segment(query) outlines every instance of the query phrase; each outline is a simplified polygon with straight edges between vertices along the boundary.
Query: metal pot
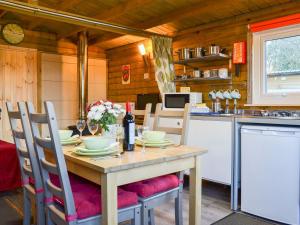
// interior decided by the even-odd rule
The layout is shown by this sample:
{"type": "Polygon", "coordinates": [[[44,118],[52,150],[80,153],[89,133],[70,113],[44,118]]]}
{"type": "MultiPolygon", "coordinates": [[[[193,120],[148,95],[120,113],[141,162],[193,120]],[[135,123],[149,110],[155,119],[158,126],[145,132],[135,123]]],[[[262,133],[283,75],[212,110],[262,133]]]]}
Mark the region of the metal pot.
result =
{"type": "Polygon", "coordinates": [[[191,57],[191,49],[189,48],[184,48],[180,49],[176,52],[178,55],[179,60],[181,60],[190,59],[191,57]]]}
{"type": "Polygon", "coordinates": [[[220,46],[213,44],[209,47],[209,54],[212,55],[217,55],[221,53],[225,53],[223,52],[227,49],[224,48],[221,48],[220,46]]]}
{"type": "Polygon", "coordinates": [[[202,47],[197,47],[189,50],[192,52],[192,58],[200,58],[205,56],[205,52],[206,50],[202,47]]]}

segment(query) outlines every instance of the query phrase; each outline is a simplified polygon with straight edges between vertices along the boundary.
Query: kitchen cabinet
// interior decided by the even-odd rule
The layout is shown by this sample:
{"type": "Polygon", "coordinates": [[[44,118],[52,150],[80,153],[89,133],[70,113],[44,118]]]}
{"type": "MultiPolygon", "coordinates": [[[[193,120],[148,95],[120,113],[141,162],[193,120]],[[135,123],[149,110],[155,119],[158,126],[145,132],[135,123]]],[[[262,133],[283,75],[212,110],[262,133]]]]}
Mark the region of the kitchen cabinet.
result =
{"type": "Polygon", "coordinates": [[[225,184],[230,186],[231,182],[232,153],[233,145],[233,123],[229,117],[228,120],[216,120],[208,119],[200,118],[202,119],[191,120],[188,137],[188,145],[198,147],[206,148],[208,152],[202,159],[202,175],[203,179],[225,184]]]}

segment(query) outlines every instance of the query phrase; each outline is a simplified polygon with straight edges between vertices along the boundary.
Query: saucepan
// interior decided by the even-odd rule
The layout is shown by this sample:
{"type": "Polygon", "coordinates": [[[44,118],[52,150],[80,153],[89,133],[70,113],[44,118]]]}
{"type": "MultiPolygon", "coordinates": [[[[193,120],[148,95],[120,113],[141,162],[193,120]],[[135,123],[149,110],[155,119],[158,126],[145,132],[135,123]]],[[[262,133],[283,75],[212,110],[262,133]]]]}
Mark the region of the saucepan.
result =
{"type": "Polygon", "coordinates": [[[221,48],[220,46],[213,44],[209,47],[209,54],[212,55],[216,55],[222,53],[224,53],[226,50],[226,48],[221,48]]]}
{"type": "Polygon", "coordinates": [[[181,48],[183,49],[178,49],[178,51],[176,52],[178,55],[178,59],[181,60],[190,59],[191,57],[191,49],[189,48],[181,48]]]}
{"type": "Polygon", "coordinates": [[[190,50],[192,54],[192,58],[200,58],[204,56],[205,56],[206,49],[202,47],[195,47],[197,48],[190,49],[190,50]]]}

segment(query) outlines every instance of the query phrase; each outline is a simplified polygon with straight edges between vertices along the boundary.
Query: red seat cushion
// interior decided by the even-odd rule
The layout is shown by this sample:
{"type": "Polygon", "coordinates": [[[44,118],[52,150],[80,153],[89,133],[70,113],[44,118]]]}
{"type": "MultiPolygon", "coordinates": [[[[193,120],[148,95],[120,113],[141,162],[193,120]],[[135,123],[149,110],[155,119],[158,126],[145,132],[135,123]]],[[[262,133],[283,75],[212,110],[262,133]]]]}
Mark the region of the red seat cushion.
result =
{"type": "MultiPolygon", "coordinates": [[[[69,173],[70,182],[77,214],[77,219],[83,219],[89,217],[98,215],[102,213],[101,198],[101,190],[100,186],[86,180],[75,175],[69,173]]],[[[118,208],[122,208],[137,204],[138,202],[138,198],[136,193],[123,190],[120,188],[118,188],[118,208]]],[[[51,176],[51,181],[54,185],[59,186],[59,180],[57,176],[51,176]]],[[[56,198],[56,202],[63,205],[63,201],[56,198]]]]}
{"type": "Polygon", "coordinates": [[[21,175],[20,169],[19,160],[16,149],[16,145],[3,141],[0,140],[0,192],[2,191],[6,191],[14,189],[22,186],[21,175]]]}
{"type": "Polygon", "coordinates": [[[123,189],[127,191],[131,191],[136,193],[141,197],[149,197],[155,194],[169,190],[178,187],[180,182],[179,181],[178,177],[176,175],[170,174],[171,175],[166,175],[145,180],[129,184],[122,186],[122,190],[123,189]]]}

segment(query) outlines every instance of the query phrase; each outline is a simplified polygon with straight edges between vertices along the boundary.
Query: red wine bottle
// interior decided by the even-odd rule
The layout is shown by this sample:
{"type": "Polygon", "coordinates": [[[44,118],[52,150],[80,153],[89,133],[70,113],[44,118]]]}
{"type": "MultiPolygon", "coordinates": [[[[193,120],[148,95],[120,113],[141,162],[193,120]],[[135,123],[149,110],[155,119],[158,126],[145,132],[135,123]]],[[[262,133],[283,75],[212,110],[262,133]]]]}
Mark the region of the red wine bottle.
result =
{"type": "Polygon", "coordinates": [[[133,117],[131,113],[131,109],[130,104],[128,101],[126,104],[126,114],[124,118],[123,119],[124,134],[123,145],[123,150],[126,151],[132,151],[134,150],[135,138],[135,122],[133,117]]]}

